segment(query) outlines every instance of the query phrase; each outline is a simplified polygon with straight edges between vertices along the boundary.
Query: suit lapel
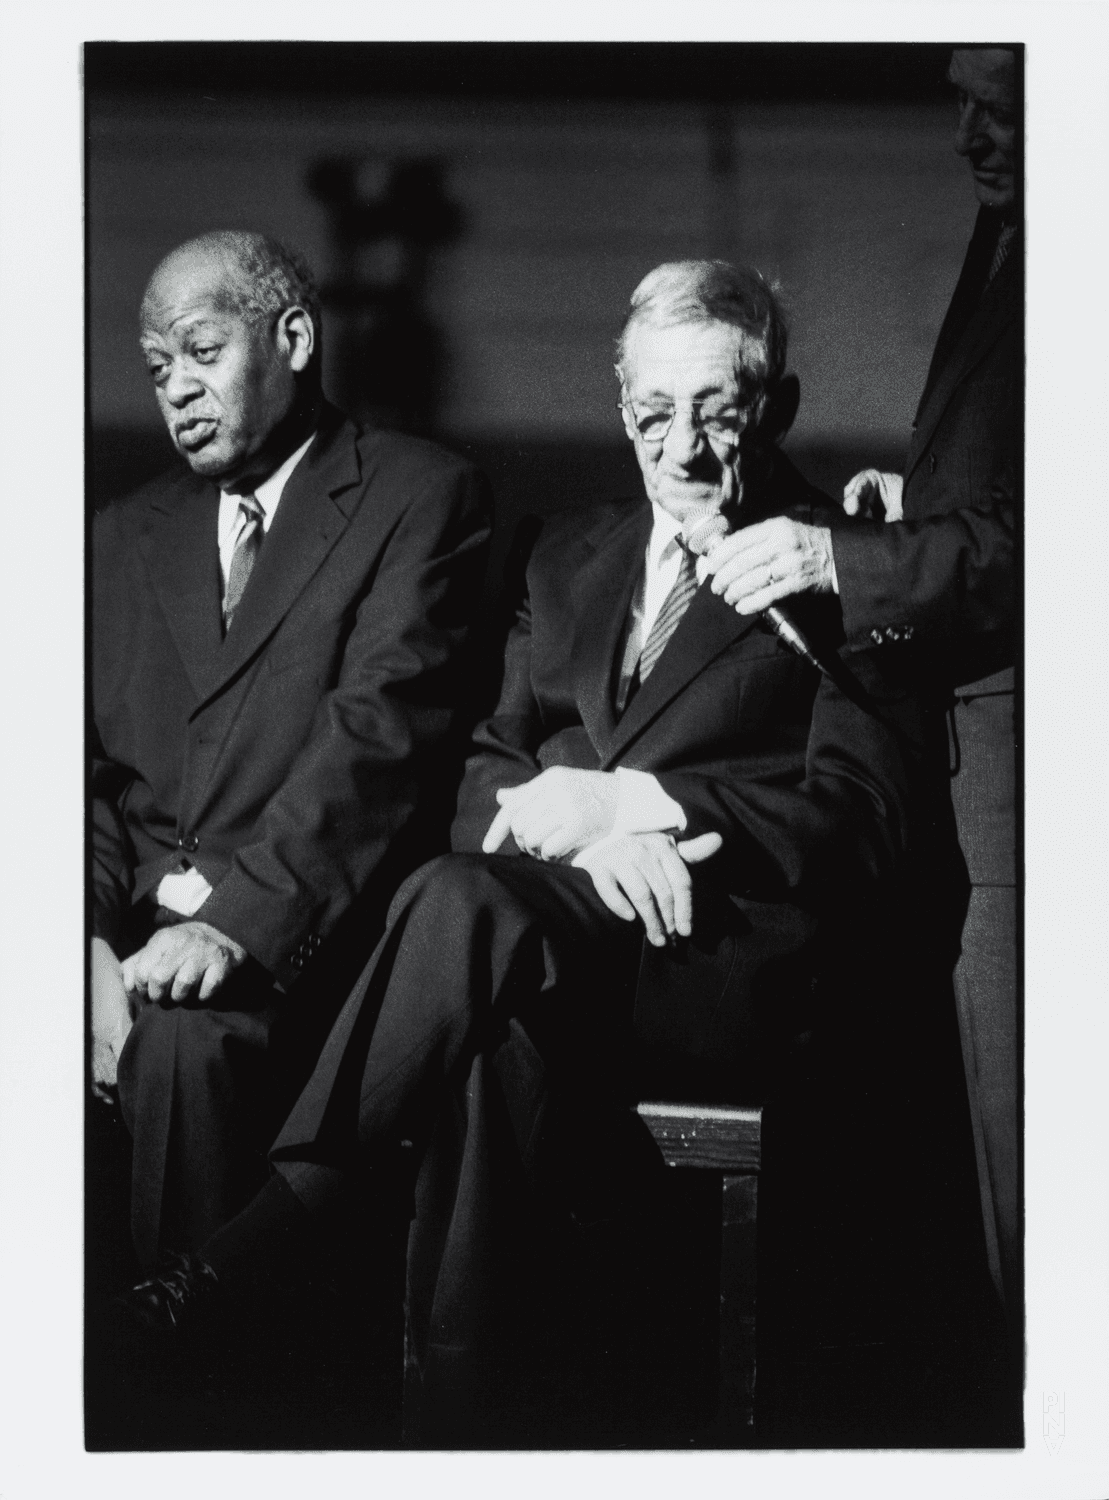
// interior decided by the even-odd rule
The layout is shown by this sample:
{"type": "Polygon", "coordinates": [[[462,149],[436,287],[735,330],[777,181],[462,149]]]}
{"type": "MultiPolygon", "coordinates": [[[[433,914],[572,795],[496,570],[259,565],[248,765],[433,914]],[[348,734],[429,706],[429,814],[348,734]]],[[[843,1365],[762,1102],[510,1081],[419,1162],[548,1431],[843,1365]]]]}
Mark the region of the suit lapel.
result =
{"type": "Polygon", "coordinates": [[[980,303],[955,343],[922,402],[906,461],[905,474],[906,480],[920,461],[956,389],[985,356],[1010,325],[1014,314],[1016,285],[1020,270],[1021,258],[1018,246],[1014,248],[983,294],[980,303]]]}
{"type": "Polygon", "coordinates": [[[649,677],[636,694],[602,751],[602,770],[611,765],[637,736],[641,734],[706,666],[737,640],[754,628],[758,617],[741,615],[712,592],[707,582],[701,585],[649,677]]]}
{"type": "Polygon", "coordinates": [[[612,690],[616,653],[631,604],[633,594],[642,572],[646,546],[651,532],[653,512],[645,500],[619,517],[615,529],[595,542],[595,555],[578,573],[571,586],[575,625],[572,670],[578,708],[583,724],[600,754],[616,727],[612,690]]]}
{"type": "Polygon", "coordinates": [[[216,486],[186,477],[151,502],[150,515],[139,541],[155,592],[195,693],[201,698],[222,645],[220,609],[221,585],[217,537],[219,498],[216,486]]]}
{"type": "Polygon", "coordinates": [[[357,504],[350,492],[363,478],[355,441],[355,429],[332,409],[326,409],[317,439],[290,477],[228,634],[212,663],[202,697],[211,697],[236,675],[270,637],[323,562],[346,527],[357,504]]]}

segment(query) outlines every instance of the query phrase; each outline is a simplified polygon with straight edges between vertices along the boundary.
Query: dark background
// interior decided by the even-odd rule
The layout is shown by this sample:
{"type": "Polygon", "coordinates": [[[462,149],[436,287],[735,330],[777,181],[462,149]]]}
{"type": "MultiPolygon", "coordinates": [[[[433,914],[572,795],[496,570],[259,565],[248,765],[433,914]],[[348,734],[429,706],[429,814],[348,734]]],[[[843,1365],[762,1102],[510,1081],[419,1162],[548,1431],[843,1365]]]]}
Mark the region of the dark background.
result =
{"type": "Polygon", "coordinates": [[[261,228],[307,252],[325,288],[325,382],[332,397],[357,415],[429,434],[479,459],[494,482],[501,526],[496,561],[517,517],[634,490],[639,478],[616,414],[611,347],[633,286],[662,260],[713,255],[751,262],[780,283],[792,327],[790,364],[802,381],[802,407],[786,447],[809,477],[834,493],[863,464],[899,467],[934,340],[976,212],[965,168],[950,149],[954,123],[945,45],[669,44],[95,44],[86,47],[90,499],[96,507],[173,462],[137,345],[137,306],[154,264],[181,240],[214,227],[261,228]]]}

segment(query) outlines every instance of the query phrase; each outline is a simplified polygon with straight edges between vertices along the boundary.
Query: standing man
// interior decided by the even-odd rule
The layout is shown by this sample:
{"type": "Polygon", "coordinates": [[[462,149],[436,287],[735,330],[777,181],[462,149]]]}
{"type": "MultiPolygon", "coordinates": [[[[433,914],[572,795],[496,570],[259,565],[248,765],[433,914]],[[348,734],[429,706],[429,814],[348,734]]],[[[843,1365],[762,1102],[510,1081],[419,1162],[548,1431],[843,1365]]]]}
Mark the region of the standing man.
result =
{"type": "Polygon", "coordinates": [[[1022,488],[1023,274],[1020,151],[1022,133],[1017,58],[1006,48],[967,48],[954,51],[948,75],[960,98],[955,150],[969,162],[980,210],[959,281],[938,338],[913,430],[903,477],[866,469],[847,483],[844,502],[847,513],[883,517],[832,530],[775,520],[723,544],[714,556],[714,588],[746,615],[800,589],[838,593],[849,646],[874,646],[945,699],[950,711],[952,793],[961,844],[972,887],[954,979],[991,1275],[1014,1330],[1020,1324],[1021,1292],[1016,931],[1014,659],[1017,609],[1016,516],[1022,488]]]}
{"type": "MultiPolygon", "coordinates": [[[[527,592],[507,644],[501,701],[476,734],[452,837],[455,853],[424,866],[399,889],[383,935],[274,1147],[275,1175],[252,1203],[192,1258],[133,1290],[130,1306],[142,1326],[178,1338],[189,1316],[292,1247],[359,1158],[372,1165],[403,1135],[423,1153],[409,1250],[410,1392],[422,1392],[425,1440],[469,1443],[513,1396],[497,1373],[505,1287],[530,1258],[509,1248],[534,1196],[578,1208],[601,1164],[601,1213],[612,1213],[632,1104],[643,1092],[728,1098],[765,1087],[766,1038],[822,1029],[855,1005],[867,962],[855,906],[841,927],[842,891],[874,901],[898,868],[914,821],[903,740],[886,719],[847,697],[759,621],[739,616],[712,593],[684,538],[693,518],[720,514],[740,528],[780,513],[811,521],[821,500],[762,433],[785,367],[786,335],[775,297],[757,272],[697,260],[658,267],[636,288],[619,349],[620,404],[647,496],[557,516],[539,535],[527,569],[527,592]],[[829,982],[831,950],[848,956],[849,973],[829,982]]],[[[820,600],[800,601],[797,614],[819,649],[834,652],[838,619],[820,600]]]]}
{"type": "Polygon", "coordinates": [[[322,397],[319,301],[310,271],[298,255],[260,233],[212,232],[178,247],[155,269],[141,305],[141,343],[164,421],[190,472],[161,478],[97,517],[93,533],[93,1086],[103,1093],[118,1079],[121,1107],[134,1141],[131,1229],[141,1263],[200,1244],[250,1196],[285,1107],[276,1042],[283,1028],[303,1052],[324,1011],[325,976],[351,924],[362,941],[400,878],[438,843],[429,788],[444,782],[442,754],[452,721],[458,661],[481,582],[491,521],[485,483],[469,465],[423,441],[358,429],[322,397]]]}

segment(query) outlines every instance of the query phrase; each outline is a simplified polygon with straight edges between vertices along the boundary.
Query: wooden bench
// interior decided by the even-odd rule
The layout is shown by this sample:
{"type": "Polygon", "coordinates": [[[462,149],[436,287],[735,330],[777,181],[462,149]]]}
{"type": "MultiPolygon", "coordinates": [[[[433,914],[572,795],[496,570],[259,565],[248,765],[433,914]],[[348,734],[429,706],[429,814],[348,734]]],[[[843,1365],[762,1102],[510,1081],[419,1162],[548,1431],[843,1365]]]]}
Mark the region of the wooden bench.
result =
{"type": "Polygon", "coordinates": [[[753,1440],[756,1361],[756,1275],[757,1189],[761,1158],[762,1109],[646,1102],[637,1108],[669,1166],[713,1171],[721,1174],[721,1238],[718,1402],[714,1438],[724,1446],[748,1446],[753,1440]]]}

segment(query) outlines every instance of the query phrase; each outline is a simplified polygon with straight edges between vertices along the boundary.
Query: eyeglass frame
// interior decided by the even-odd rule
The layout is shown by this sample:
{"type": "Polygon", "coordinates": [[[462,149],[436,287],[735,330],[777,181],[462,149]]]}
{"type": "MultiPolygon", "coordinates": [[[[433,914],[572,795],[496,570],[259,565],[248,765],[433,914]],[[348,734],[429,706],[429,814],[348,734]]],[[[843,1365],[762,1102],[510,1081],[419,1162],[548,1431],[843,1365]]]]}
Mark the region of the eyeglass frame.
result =
{"type": "MultiPolygon", "coordinates": [[[[679,409],[677,405],[671,406],[669,420],[661,435],[648,437],[641,431],[634,414],[635,402],[620,399],[615,406],[625,417],[625,431],[629,415],[634,433],[628,432],[629,439],[637,436],[650,447],[661,447],[669,436],[679,409]]],[[[715,435],[715,440],[722,442],[736,442],[747,427],[752,408],[750,404],[737,407],[737,426],[715,435]]],[[[714,435],[708,431],[698,409],[714,397],[703,400],[694,400],[689,403],[692,424],[695,432],[711,443],[714,439],[714,435]]],[[[649,407],[649,403],[640,401],[639,406],[649,407]]],[[[660,413],[666,408],[652,408],[660,413]]]]}

